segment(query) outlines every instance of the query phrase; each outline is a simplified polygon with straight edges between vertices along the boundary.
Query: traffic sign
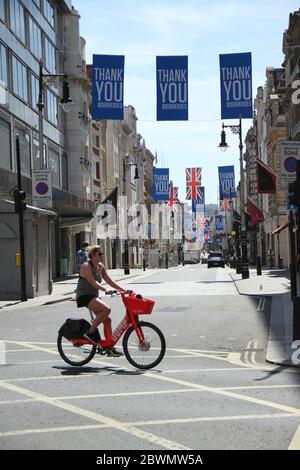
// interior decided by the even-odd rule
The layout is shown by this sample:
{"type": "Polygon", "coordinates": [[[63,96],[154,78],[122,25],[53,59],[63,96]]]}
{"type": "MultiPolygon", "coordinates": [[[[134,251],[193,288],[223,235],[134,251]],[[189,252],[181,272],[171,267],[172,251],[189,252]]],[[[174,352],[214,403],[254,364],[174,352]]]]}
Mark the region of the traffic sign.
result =
{"type": "Polygon", "coordinates": [[[300,141],[281,141],[281,147],[280,152],[281,162],[280,185],[281,189],[287,189],[289,183],[296,179],[296,170],[297,160],[300,160],[300,141]]]}
{"type": "Polygon", "coordinates": [[[52,179],[51,170],[46,170],[32,170],[32,202],[34,206],[41,208],[47,209],[52,208],[52,179]]]}

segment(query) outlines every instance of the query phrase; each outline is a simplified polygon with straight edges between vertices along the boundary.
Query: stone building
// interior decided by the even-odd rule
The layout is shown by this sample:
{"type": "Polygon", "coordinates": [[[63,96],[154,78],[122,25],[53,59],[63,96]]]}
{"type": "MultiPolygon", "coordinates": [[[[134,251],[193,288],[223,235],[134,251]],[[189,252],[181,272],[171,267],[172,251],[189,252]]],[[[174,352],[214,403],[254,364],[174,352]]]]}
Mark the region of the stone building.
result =
{"type": "Polygon", "coordinates": [[[281,188],[280,181],[280,156],[281,142],[286,139],[286,127],[285,114],[282,102],[286,90],[285,79],[285,68],[266,67],[266,82],[264,87],[259,87],[254,103],[255,115],[253,122],[253,126],[248,132],[246,139],[246,151],[245,155],[247,175],[247,193],[263,212],[264,221],[258,225],[258,230],[250,234],[250,257],[254,263],[257,254],[261,257],[263,265],[287,267],[289,263],[287,231],[276,230],[287,222],[286,197],[286,190],[281,188]],[[257,194],[256,157],[260,160],[276,174],[276,192],[272,194],[257,194]]]}
{"type": "MultiPolygon", "coordinates": [[[[53,203],[50,212],[56,214],[55,220],[51,224],[51,250],[45,249],[45,263],[49,263],[49,277],[54,277],[74,271],[76,250],[83,238],[89,237],[89,223],[94,209],[91,188],[87,98],[88,85],[85,70],[84,40],[79,35],[79,14],[72,8],[70,0],[28,0],[24,2],[17,0],[0,0],[0,137],[2,151],[0,161],[0,199],[12,200],[12,189],[17,185],[17,175],[15,143],[17,134],[19,135],[21,160],[22,186],[26,193],[28,205],[32,203],[32,176],[34,170],[43,169],[51,170],[53,203]],[[66,74],[70,89],[71,106],[61,106],[64,76],[66,74]],[[42,69],[40,74],[40,60],[42,60],[42,69]]],[[[36,285],[27,286],[32,295],[41,295],[41,283],[37,281],[36,285]]],[[[25,240],[26,259],[31,259],[31,249],[29,240],[25,240]]],[[[35,276],[28,276],[28,279],[36,279],[39,274],[38,264],[31,268],[36,271],[35,276]]],[[[34,209],[34,214],[39,213],[34,209]]]]}

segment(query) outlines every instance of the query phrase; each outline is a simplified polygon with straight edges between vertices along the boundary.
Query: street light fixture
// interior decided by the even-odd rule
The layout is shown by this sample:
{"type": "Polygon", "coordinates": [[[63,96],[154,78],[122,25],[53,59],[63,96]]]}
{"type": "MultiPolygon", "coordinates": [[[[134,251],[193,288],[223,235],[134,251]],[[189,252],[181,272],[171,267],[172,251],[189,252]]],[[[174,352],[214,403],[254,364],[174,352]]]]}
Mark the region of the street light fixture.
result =
{"type": "Polygon", "coordinates": [[[230,128],[233,134],[239,135],[239,149],[240,171],[240,197],[241,219],[241,244],[242,254],[241,269],[242,279],[246,279],[249,278],[249,272],[247,252],[247,245],[246,222],[245,203],[244,180],[243,157],[242,130],[242,120],[240,116],[238,125],[226,125],[222,124],[221,141],[218,147],[224,152],[228,148],[228,144],[226,142],[226,137],[225,128],[230,128]]]}
{"type": "Polygon", "coordinates": [[[44,169],[44,165],[43,138],[43,127],[44,93],[44,86],[45,82],[55,79],[57,77],[64,77],[63,86],[63,95],[61,99],[61,103],[65,112],[68,104],[72,103],[72,99],[69,97],[69,82],[66,81],[67,75],[63,74],[43,74],[43,60],[39,60],[39,96],[37,105],[39,114],[39,145],[40,163],[41,169],[44,169]]]}

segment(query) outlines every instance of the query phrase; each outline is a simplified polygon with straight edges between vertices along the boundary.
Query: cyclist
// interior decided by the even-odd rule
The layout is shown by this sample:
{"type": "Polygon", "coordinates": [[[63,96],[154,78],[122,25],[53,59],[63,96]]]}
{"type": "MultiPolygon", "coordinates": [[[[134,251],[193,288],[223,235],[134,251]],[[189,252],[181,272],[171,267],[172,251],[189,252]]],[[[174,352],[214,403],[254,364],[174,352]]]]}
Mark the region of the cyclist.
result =
{"type": "MultiPolygon", "coordinates": [[[[114,289],[124,292],[127,292],[110,278],[102,261],[103,253],[100,245],[95,245],[88,248],[88,260],[82,264],[79,273],[79,277],[76,292],[77,307],[87,307],[95,314],[95,318],[91,325],[90,329],[84,333],[85,338],[95,343],[98,340],[96,332],[98,326],[103,322],[104,335],[106,339],[112,336],[111,320],[109,316],[111,311],[110,307],[98,297],[99,290],[109,294],[113,293],[113,290],[109,290],[101,286],[102,279],[114,289]]],[[[107,355],[117,357],[124,354],[114,348],[107,350],[107,355]]]]}

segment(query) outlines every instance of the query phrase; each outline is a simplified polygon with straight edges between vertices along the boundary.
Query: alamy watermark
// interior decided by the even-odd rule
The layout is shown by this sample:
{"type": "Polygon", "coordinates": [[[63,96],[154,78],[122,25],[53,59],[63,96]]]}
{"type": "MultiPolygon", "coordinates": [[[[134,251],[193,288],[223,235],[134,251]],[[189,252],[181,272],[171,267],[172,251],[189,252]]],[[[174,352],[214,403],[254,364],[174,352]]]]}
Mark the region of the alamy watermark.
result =
{"type": "Polygon", "coordinates": [[[296,91],[293,91],[291,98],[292,103],[296,105],[299,104],[300,104],[300,80],[294,80],[291,85],[291,88],[295,90],[296,91]]]}
{"type": "Polygon", "coordinates": [[[294,340],[292,344],[292,349],[294,350],[291,356],[291,362],[295,365],[300,365],[300,340],[294,340]]]}
{"type": "Polygon", "coordinates": [[[105,203],[98,206],[95,214],[96,224],[96,235],[98,239],[114,239],[118,238],[124,240],[171,240],[181,242],[184,234],[185,240],[193,243],[194,250],[202,247],[204,239],[205,216],[204,211],[204,206],[200,204],[196,206],[196,210],[193,214],[191,208],[186,204],[177,204],[176,210],[172,210],[167,204],[151,204],[150,215],[144,203],[135,203],[129,206],[127,203],[127,196],[118,196],[117,209],[111,204],[105,203]]]}

